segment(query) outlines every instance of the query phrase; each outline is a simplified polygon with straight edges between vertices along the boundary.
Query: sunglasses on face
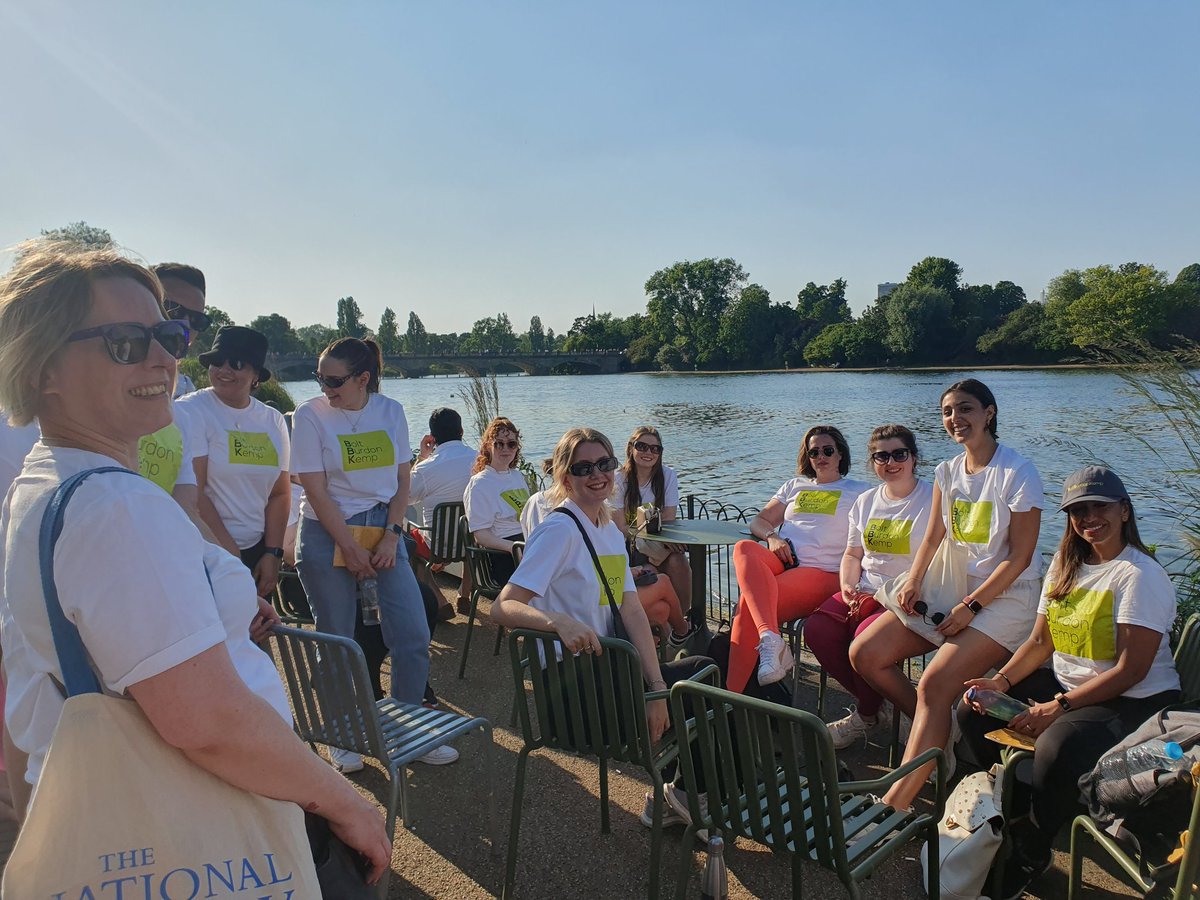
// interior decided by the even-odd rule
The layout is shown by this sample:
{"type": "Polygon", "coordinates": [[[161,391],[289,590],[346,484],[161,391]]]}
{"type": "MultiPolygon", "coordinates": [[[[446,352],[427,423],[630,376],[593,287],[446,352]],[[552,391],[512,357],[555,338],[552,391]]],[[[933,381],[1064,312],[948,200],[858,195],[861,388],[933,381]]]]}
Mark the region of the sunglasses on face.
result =
{"type": "Polygon", "coordinates": [[[214,359],[209,366],[219,369],[227,365],[232,371],[240,372],[248,368],[253,368],[250,362],[244,360],[224,358],[214,359]]]}
{"type": "Polygon", "coordinates": [[[808,459],[815,459],[822,455],[826,457],[832,457],[838,452],[837,448],[832,446],[810,448],[807,452],[808,459]]]}
{"type": "Polygon", "coordinates": [[[570,474],[577,477],[589,477],[595,470],[604,473],[615,471],[620,466],[620,462],[616,457],[608,456],[594,462],[582,461],[571,464],[568,468],[570,474]]]}
{"type": "Polygon", "coordinates": [[[211,325],[211,318],[205,313],[193,310],[166,299],[164,303],[164,308],[167,314],[171,319],[188,321],[193,331],[199,333],[206,331],[211,325]]]}
{"type": "Polygon", "coordinates": [[[633,445],[636,452],[650,453],[653,455],[661,455],[664,447],[660,444],[649,444],[642,441],[636,441],[633,445]]]}
{"type": "Polygon", "coordinates": [[[519,448],[520,444],[518,440],[498,440],[493,440],[493,447],[498,450],[504,449],[515,450],[519,448]]]}
{"type": "Polygon", "coordinates": [[[148,326],[138,323],[116,323],[98,326],[73,333],[67,339],[69,343],[99,337],[103,339],[110,358],[118,364],[129,365],[140,363],[147,358],[152,340],[157,342],[175,359],[181,359],[186,355],[190,334],[187,324],[178,320],[170,320],[148,326]]]}
{"type": "Polygon", "coordinates": [[[927,615],[929,610],[926,601],[919,600],[914,603],[913,607],[914,611],[921,615],[925,622],[934,626],[939,626],[945,618],[945,613],[941,612],[936,612],[931,615],[927,615]]]}
{"type": "Polygon", "coordinates": [[[340,388],[348,381],[357,377],[362,373],[357,373],[345,376],[327,376],[317,372],[312,372],[313,376],[318,383],[327,388],[335,390],[340,388]]]}
{"type": "Polygon", "coordinates": [[[877,451],[870,454],[870,457],[875,464],[884,465],[893,460],[898,463],[903,462],[908,460],[912,454],[910,450],[906,448],[900,448],[892,451],[877,451]]]}

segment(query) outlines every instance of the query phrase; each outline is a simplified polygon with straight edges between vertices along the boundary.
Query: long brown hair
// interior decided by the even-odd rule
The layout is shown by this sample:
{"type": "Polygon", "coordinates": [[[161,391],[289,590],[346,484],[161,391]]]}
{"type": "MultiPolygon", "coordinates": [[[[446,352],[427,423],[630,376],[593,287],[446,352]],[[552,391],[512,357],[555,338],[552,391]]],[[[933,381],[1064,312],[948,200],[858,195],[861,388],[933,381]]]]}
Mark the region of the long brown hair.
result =
{"type": "MultiPolygon", "coordinates": [[[[481,439],[479,452],[472,469],[472,474],[478,474],[492,463],[492,445],[499,432],[510,431],[519,442],[520,440],[520,432],[512,421],[506,417],[496,416],[488,425],[481,439]]],[[[520,456],[519,451],[511,469],[515,469],[520,456]]]]}
{"type": "MultiPolygon", "coordinates": [[[[1091,554],[1091,545],[1074,530],[1068,510],[1065,530],[1058,549],[1058,560],[1057,579],[1046,592],[1047,599],[1051,601],[1062,601],[1073,591],[1080,570],[1091,554]]],[[[1131,501],[1125,499],[1117,500],[1129,512],[1128,519],[1122,524],[1121,535],[1123,546],[1131,545],[1152,558],[1155,554],[1142,541],[1136,523],[1136,516],[1131,501]]]]}
{"type": "Polygon", "coordinates": [[[839,473],[843,478],[848,474],[851,463],[850,449],[847,441],[838,428],[830,425],[817,425],[809,429],[805,434],[800,446],[797,462],[797,475],[812,479],[816,477],[815,469],[808,455],[810,441],[814,436],[825,435],[831,438],[840,454],[839,467],[839,473]]]}
{"type": "MultiPolygon", "coordinates": [[[[625,480],[623,504],[627,520],[635,514],[642,501],[636,462],[634,458],[634,443],[648,435],[657,438],[661,447],[662,441],[660,433],[654,426],[642,425],[635,429],[626,445],[626,460],[621,470],[625,480]]],[[[654,465],[650,481],[655,500],[655,506],[661,509],[665,501],[665,476],[660,452],[654,465]]]]}

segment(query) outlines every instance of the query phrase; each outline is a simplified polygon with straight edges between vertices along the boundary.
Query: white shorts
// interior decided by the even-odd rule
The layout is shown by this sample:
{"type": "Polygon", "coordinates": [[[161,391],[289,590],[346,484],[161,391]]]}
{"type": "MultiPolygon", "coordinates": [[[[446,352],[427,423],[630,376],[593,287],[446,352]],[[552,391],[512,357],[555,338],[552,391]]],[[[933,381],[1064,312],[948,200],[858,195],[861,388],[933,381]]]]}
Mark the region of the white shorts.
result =
{"type": "MultiPolygon", "coordinates": [[[[975,616],[968,627],[975,629],[1005,647],[1011,652],[1015,652],[1030,636],[1036,618],[1041,592],[1041,584],[1039,579],[1024,579],[1013,583],[1005,592],[988,603],[982,611],[975,616]]],[[[977,589],[984,579],[971,577],[972,590],[977,589]]]]}

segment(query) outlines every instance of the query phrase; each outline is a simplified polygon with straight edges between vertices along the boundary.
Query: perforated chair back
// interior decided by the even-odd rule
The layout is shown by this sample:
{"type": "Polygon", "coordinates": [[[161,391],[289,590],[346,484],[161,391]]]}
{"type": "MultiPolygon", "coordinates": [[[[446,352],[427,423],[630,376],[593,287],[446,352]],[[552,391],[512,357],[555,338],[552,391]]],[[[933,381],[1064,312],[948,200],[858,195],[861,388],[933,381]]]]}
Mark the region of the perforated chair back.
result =
{"type": "Polygon", "coordinates": [[[1200,614],[1192,614],[1185,624],[1174,654],[1175,665],[1181,681],[1182,696],[1185,701],[1194,702],[1200,700],[1200,614]]]}
{"type": "Polygon", "coordinates": [[[467,555],[458,522],[464,516],[464,505],[460,502],[438,504],[433,510],[429,536],[430,562],[434,564],[442,564],[463,562],[467,555]]]}

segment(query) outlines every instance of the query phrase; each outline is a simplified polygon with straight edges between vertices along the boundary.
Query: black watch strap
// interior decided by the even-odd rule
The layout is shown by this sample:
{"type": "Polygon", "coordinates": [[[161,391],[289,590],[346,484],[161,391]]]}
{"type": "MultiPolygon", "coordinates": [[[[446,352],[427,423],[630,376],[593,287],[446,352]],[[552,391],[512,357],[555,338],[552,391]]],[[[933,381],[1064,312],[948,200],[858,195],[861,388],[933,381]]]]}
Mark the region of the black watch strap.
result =
{"type": "Polygon", "coordinates": [[[272,556],[281,559],[283,558],[283,549],[279,547],[268,547],[270,546],[264,548],[264,554],[272,556]]]}
{"type": "Polygon", "coordinates": [[[402,526],[396,523],[392,523],[387,526],[390,531],[394,533],[398,536],[403,537],[405,532],[402,526]]]}
{"type": "Polygon", "coordinates": [[[1065,693],[1059,692],[1061,693],[1056,694],[1054,698],[1062,708],[1065,711],[1069,711],[1073,708],[1065,693]]]}

